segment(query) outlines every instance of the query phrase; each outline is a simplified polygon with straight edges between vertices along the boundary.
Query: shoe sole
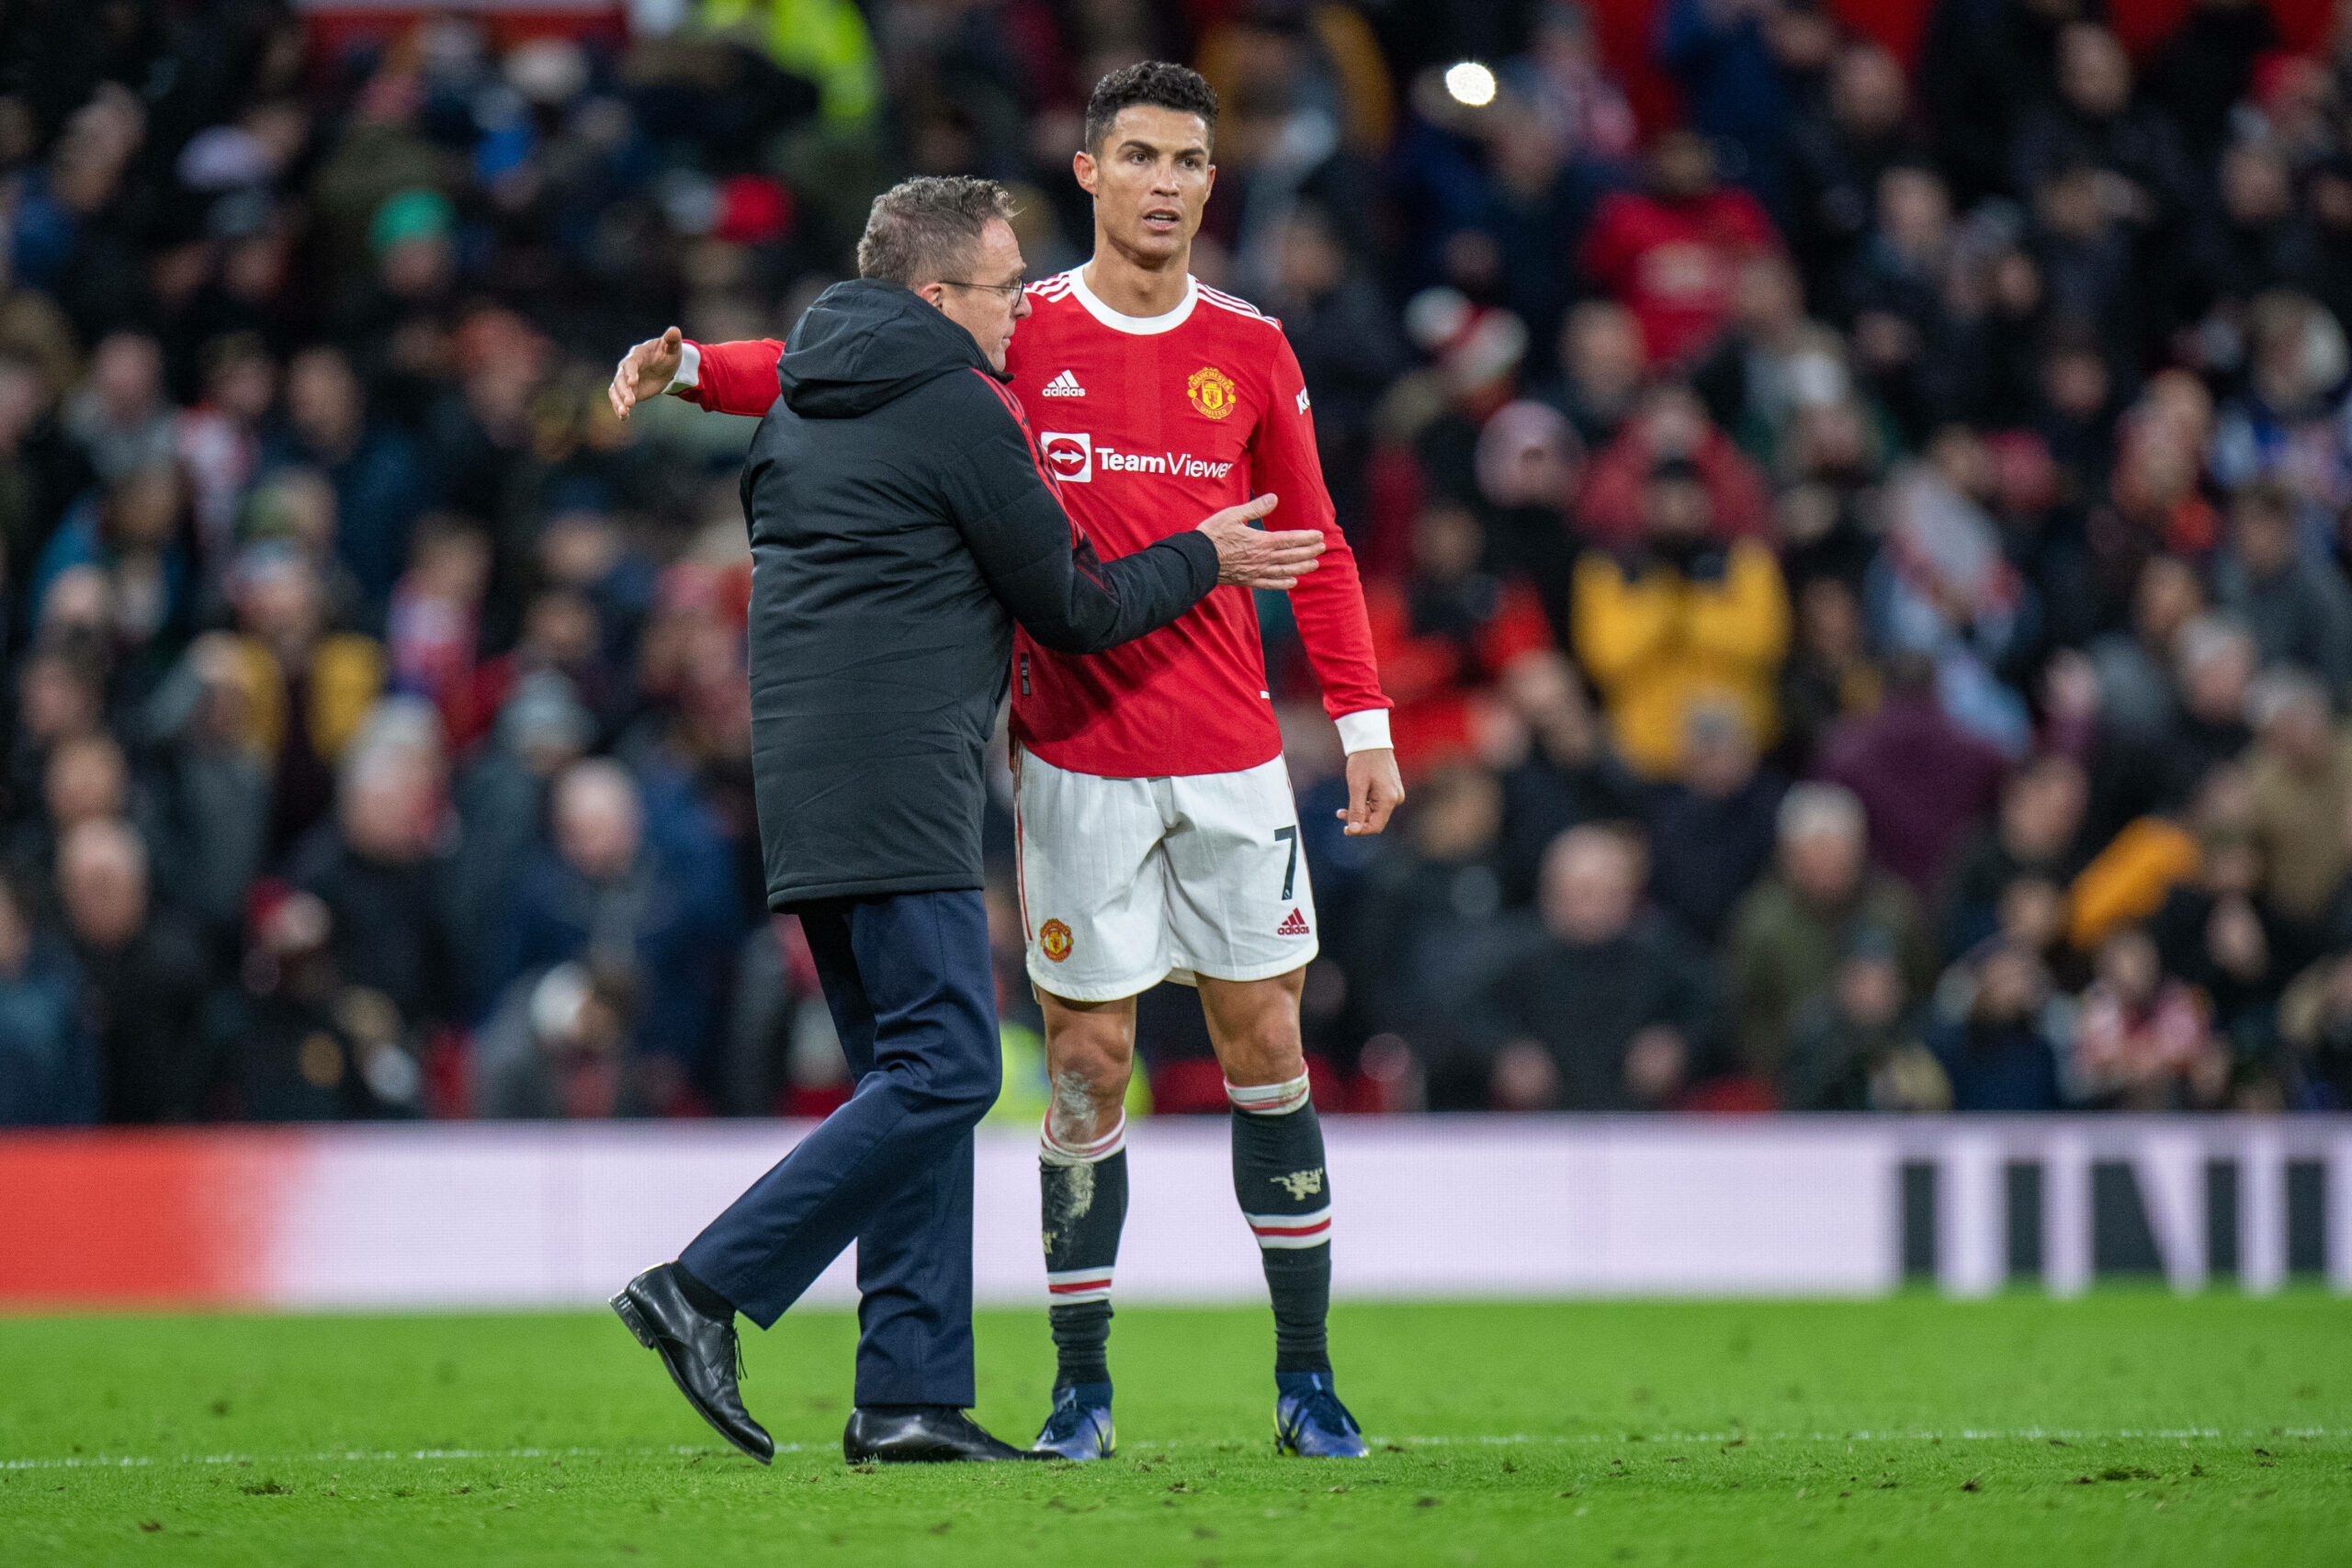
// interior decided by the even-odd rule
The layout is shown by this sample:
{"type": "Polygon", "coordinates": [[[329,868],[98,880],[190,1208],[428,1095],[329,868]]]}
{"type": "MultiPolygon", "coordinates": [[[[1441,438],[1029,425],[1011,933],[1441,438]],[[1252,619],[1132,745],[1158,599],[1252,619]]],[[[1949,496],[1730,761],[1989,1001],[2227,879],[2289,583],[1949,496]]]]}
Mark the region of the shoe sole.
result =
{"type": "Polygon", "coordinates": [[[764,1455],[737,1440],[706,1411],[673,1362],[670,1354],[654,1334],[626,1290],[609,1299],[608,1304],[643,1347],[655,1352],[680,1393],[707,1424],[733,1448],[764,1465],[773,1464],[773,1455],[764,1455]]]}
{"type": "Polygon", "coordinates": [[[1035,1450],[1013,1450],[1008,1453],[970,1455],[958,1453],[922,1454],[901,1454],[878,1451],[854,1453],[844,1447],[844,1461],[853,1465],[865,1464],[910,1466],[985,1462],[1027,1461],[1061,1457],[1035,1450]]]}

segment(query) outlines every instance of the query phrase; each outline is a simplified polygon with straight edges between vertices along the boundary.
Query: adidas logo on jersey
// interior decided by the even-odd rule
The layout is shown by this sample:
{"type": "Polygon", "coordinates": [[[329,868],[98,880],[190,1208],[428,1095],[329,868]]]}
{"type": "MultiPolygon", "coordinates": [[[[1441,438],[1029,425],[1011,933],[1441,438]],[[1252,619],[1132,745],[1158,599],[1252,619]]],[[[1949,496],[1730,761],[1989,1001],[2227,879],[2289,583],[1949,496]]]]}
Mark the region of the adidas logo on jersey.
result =
{"type": "Polygon", "coordinates": [[[1275,935],[1286,937],[1303,937],[1310,934],[1310,928],[1298,908],[1295,907],[1283,922],[1278,927],[1275,935]]]}
{"type": "Polygon", "coordinates": [[[1071,371],[1064,369],[1049,381],[1042,390],[1042,396],[1051,398],[1081,398],[1086,395],[1083,388],[1079,384],[1071,371]]]}

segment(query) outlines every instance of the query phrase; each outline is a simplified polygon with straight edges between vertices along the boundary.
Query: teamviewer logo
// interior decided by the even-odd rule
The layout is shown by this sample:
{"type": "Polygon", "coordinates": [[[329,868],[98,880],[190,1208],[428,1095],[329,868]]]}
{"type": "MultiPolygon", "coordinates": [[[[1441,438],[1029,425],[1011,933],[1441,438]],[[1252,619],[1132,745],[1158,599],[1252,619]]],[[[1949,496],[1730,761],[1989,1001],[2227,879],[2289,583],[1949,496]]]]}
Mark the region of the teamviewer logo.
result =
{"type": "Polygon", "coordinates": [[[1086,433],[1045,432],[1040,436],[1041,448],[1048,468],[1059,482],[1091,482],[1093,461],[1091,435],[1086,433]]]}

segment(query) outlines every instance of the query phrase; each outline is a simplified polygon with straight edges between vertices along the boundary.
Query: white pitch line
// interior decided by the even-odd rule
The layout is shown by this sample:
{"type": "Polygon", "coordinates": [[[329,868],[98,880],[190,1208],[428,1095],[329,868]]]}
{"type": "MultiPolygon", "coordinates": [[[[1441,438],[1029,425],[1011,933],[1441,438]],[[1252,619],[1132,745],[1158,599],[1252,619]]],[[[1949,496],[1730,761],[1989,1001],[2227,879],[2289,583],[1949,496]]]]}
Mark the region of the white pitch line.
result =
{"type": "MultiPolygon", "coordinates": [[[[2097,1430],[2041,1427],[1957,1430],[1751,1431],[1551,1434],[1437,1435],[1371,1438],[1375,1444],[1392,1442],[1417,1447],[1542,1445],[1566,1446],[1651,1444],[1806,1443],[1938,1443],[1945,1440],[2093,1442],[2137,1440],[2199,1441],[2352,1438],[2352,1428],[2302,1427],[2225,1431],[2215,1427],[2140,1428],[2097,1430]]],[[[730,1450],[677,1445],[662,1448],[540,1448],[354,1450],[270,1456],[234,1453],[150,1456],[84,1456],[0,1460],[0,1471],[130,1469],[163,1465],[246,1465],[588,1458],[728,1457],[730,1450]]],[[[1238,1445],[1209,1438],[1170,1442],[1139,1441],[1122,1446],[1136,1450],[1229,1450],[1238,1445]]],[[[806,1444],[777,1444],[776,1453],[812,1451],[806,1444]]]]}
{"type": "Polygon", "coordinates": [[[1947,1439],[1973,1441],[2254,1440],[2273,1437],[2312,1438],[2352,1437],[2352,1428],[2301,1427],[2246,1429],[2232,1433],[2211,1427],[2090,1430],[2038,1428],[1876,1431],[1736,1431],[1649,1434],[1595,1433],[1559,1435],[1517,1434],[1492,1436],[1428,1436],[1372,1439],[1423,1446],[1665,1443],[1701,1444],[1739,1441],[1936,1443],[1947,1439]]]}
{"type": "MultiPolygon", "coordinates": [[[[352,1450],[272,1456],[231,1453],[198,1455],[40,1458],[0,1461],[0,1471],[28,1470],[131,1468],[156,1465],[255,1465],[279,1463],[366,1462],[624,1457],[632,1458],[710,1456],[729,1451],[707,1447],[673,1446],[666,1448],[597,1449],[594,1448],[423,1449],[409,1450],[352,1450]]],[[[777,1444],[777,1453],[803,1451],[800,1444],[777,1444]]]]}

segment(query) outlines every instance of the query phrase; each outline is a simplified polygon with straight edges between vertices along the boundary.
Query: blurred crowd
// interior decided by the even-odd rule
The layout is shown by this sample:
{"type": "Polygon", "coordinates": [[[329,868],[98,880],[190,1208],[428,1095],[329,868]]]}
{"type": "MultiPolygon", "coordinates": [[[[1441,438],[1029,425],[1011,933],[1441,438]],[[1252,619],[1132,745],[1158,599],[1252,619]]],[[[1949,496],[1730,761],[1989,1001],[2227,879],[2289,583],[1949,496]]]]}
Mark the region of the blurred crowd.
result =
{"type": "MultiPolygon", "coordinates": [[[[2153,40],[2094,0],[1936,0],[1907,58],[1811,0],[1654,0],[1632,58],[1576,0],[1413,6],[1324,0],[641,0],[567,32],[483,11],[326,29],[274,0],[13,6],[0,19],[0,625],[11,719],[0,764],[0,1122],[821,1113],[850,1089],[797,923],[763,908],[742,657],[750,564],[734,479],[749,425],[663,400],[623,426],[601,397],[618,352],[674,321],[702,341],[777,334],[842,275],[871,196],[904,173],[982,173],[1017,186],[1033,277],[1084,260],[1091,220],[1068,169],[1090,83],[1136,58],[1190,60],[1220,91],[1216,184],[1194,270],[1281,318],[1312,389],[1326,475],[1360,562],[1410,802],[1383,839],[1340,835],[1340,753],[1281,599],[1261,605],[1325,935],[1305,996],[1317,1098],[1334,1111],[2340,1109],[2352,1074],[2352,2],[2290,39],[2260,0],[2199,0],[2153,40]]],[[[1224,1111],[1197,1005],[1165,987],[1145,1001],[1138,1109],[1224,1111]]],[[[1046,1090],[1000,809],[996,915],[1010,1120],[1034,1120],[1046,1090]]]]}

